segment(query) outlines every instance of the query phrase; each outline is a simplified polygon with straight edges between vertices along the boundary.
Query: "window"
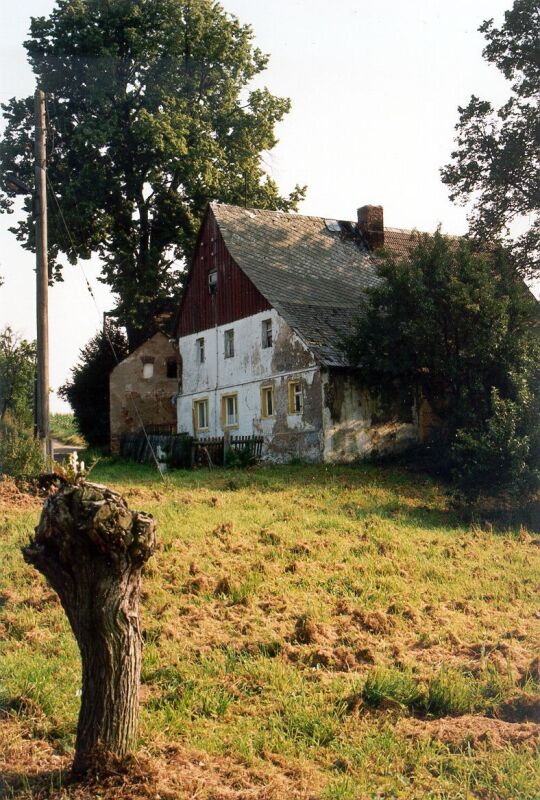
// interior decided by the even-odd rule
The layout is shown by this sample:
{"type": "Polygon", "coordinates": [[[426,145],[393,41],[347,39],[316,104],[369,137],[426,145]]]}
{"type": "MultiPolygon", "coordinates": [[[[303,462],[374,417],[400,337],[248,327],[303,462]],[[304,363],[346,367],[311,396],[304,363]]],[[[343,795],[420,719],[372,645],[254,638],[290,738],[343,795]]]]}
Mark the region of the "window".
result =
{"type": "Polygon", "coordinates": [[[208,430],[209,426],[208,398],[194,401],[193,405],[194,431],[197,432],[203,430],[208,430]]]}
{"type": "Polygon", "coordinates": [[[297,381],[291,381],[288,386],[289,390],[289,414],[301,414],[303,407],[303,396],[301,383],[297,381]]]}
{"type": "Polygon", "coordinates": [[[178,379],[178,362],[176,358],[168,358],[166,362],[166,374],[167,378],[174,379],[178,379]]]}
{"type": "Polygon", "coordinates": [[[216,268],[208,273],[208,288],[211,295],[215,294],[217,290],[218,278],[218,273],[216,268]]]}
{"type": "Polygon", "coordinates": [[[264,386],[261,390],[261,405],[262,417],[265,418],[272,417],[274,413],[274,401],[273,386],[264,386]]]}
{"type": "Polygon", "coordinates": [[[205,341],[204,337],[196,340],[197,363],[201,364],[205,362],[205,341]]]}
{"type": "Polygon", "coordinates": [[[272,319],[262,321],[262,348],[271,348],[273,343],[272,338],[272,319]]]}
{"type": "Polygon", "coordinates": [[[223,429],[227,428],[236,427],[238,426],[238,401],[236,393],[231,395],[226,395],[222,396],[222,425],[223,429]]]}
{"type": "Polygon", "coordinates": [[[146,379],[150,379],[153,377],[154,371],[154,363],[149,361],[147,361],[143,363],[143,378],[146,379]]]}
{"type": "Polygon", "coordinates": [[[234,356],[234,329],[229,329],[224,332],[224,358],[230,358],[234,356]]]}

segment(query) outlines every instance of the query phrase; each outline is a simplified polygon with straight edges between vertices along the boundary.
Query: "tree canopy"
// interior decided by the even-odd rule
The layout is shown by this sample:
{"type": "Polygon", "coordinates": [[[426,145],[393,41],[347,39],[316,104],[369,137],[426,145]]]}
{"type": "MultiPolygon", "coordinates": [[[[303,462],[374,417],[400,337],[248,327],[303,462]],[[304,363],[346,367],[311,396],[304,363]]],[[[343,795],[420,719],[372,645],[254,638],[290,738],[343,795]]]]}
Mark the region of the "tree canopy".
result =
{"type": "Polygon", "coordinates": [[[459,108],[460,119],[457,125],[456,149],[452,154],[452,162],[441,170],[443,181],[449,186],[451,199],[463,201],[474,200],[474,207],[470,219],[472,232],[485,241],[504,232],[518,220],[520,233],[516,236],[514,250],[517,265],[524,276],[535,277],[540,275],[540,9],[538,0],[515,0],[513,8],[505,13],[504,23],[497,29],[492,19],[485,21],[479,29],[486,37],[487,44],[483,52],[484,58],[499,69],[511,84],[511,96],[501,108],[495,109],[491,103],[473,95],[467,106],[459,108]]]}
{"type": "MultiPolygon", "coordinates": [[[[265,69],[269,58],[253,45],[253,31],[211,0],[58,0],[51,16],[33,18],[25,47],[39,86],[48,94],[51,270],[60,278],[60,255],[65,254],[72,263],[98,253],[102,264],[102,278],[116,294],[118,321],[126,326],[131,349],[144,339],[156,311],[167,295],[178,293],[178,261],[190,255],[198,225],[207,203],[212,200],[286,210],[293,209],[305,192],[298,185],[288,197],[281,196],[275,182],[265,174],[260,155],[276,146],[275,126],[290,109],[289,100],[274,96],[266,89],[248,89],[249,83],[265,69]]],[[[0,150],[1,170],[12,171],[31,184],[33,180],[33,98],[22,98],[2,105],[7,124],[0,150]]],[[[28,249],[34,247],[31,201],[25,202],[26,216],[12,229],[28,249]]],[[[13,195],[7,187],[0,199],[2,210],[13,211],[13,195]]]]}
{"type": "Polygon", "coordinates": [[[441,421],[436,433],[438,466],[452,475],[465,495],[472,496],[479,493],[530,493],[540,485],[540,306],[518,276],[510,252],[499,246],[479,252],[470,241],[450,239],[438,232],[433,236],[419,235],[408,256],[401,259],[389,254],[378,264],[382,282],[370,291],[368,303],[348,344],[349,352],[361,369],[368,388],[387,397],[408,396],[411,404],[427,400],[441,421]]]}

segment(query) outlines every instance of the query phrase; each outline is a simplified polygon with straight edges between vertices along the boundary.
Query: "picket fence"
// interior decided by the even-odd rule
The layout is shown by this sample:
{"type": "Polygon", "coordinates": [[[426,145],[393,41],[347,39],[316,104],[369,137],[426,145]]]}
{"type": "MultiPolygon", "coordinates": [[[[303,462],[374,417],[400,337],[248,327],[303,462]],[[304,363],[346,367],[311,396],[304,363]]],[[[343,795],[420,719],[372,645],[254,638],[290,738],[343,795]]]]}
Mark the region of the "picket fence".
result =
{"type": "Polygon", "coordinates": [[[227,450],[243,454],[246,461],[257,462],[261,457],[264,440],[262,436],[199,437],[195,438],[188,434],[159,432],[154,427],[144,432],[122,433],[120,443],[120,453],[121,457],[141,463],[154,463],[163,460],[171,467],[176,468],[211,467],[225,464],[227,450]]]}

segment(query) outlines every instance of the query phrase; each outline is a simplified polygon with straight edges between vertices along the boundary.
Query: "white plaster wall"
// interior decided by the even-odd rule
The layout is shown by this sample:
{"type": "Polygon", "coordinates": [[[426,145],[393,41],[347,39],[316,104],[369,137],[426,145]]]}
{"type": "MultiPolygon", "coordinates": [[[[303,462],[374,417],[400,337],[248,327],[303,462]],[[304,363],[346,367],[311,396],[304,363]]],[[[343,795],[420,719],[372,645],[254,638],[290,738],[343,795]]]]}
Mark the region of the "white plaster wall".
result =
{"type": "MultiPolygon", "coordinates": [[[[224,432],[221,425],[221,398],[223,394],[238,393],[239,426],[232,431],[235,435],[263,435],[269,444],[274,435],[279,408],[274,417],[266,419],[261,416],[261,386],[273,381],[275,405],[281,407],[281,417],[287,417],[278,436],[287,437],[287,430],[292,434],[308,434],[319,442],[320,426],[309,421],[307,415],[289,415],[286,410],[288,380],[298,378],[310,387],[319,369],[304,344],[275,310],[260,313],[240,320],[179,338],[179,348],[182,361],[182,393],[177,399],[178,431],[193,434],[193,401],[207,397],[209,402],[209,430],[200,434],[206,436],[221,436],[224,432]],[[284,346],[290,346],[291,352],[301,349],[305,355],[303,369],[280,369],[276,364],[276,348],[280,346],[282,355],[284,346]],[[273,347],[262,348],[262,321],[272,319],[273,347]],[[231,358],[224,358],[224,332],[233,328],[235,355],[231,358]],[[205,339],[205,363],[198,364],[197,341],[200,337],[205,339]]],[[[320,445],[317,443],[317,454],[320,459],[320,445]]]]}

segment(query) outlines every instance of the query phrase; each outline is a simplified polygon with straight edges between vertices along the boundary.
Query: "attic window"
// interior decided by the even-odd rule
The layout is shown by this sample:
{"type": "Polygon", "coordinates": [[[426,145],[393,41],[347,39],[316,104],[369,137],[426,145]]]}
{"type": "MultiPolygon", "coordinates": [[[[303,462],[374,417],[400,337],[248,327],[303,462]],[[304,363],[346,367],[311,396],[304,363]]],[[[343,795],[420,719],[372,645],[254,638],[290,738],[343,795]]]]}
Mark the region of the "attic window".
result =
{"type": "Polygon", "coordinates": [[[218,277],[217,268],[208,273],[208,284],[209,294],[214,295],[217,290],[218,277]]]}
{"type": "Polygon", "coordinates": [[[145,362],[147,363],[143,363],[143,378],[146,379],[150,379],[153,377],[154,371],[154,363],[152,362],[145,362]]]}
{"type": "Polygon", "coordinates": [[[268,319],[262,321],[262,348],[271,348],[273,343],[272,336],[272,319],[268,319]]]}
{"type": "Polygon", "coordinates": [[[178,379],[178,363],[176,358],[168,358],[166,364],[166,374],[167,378],[172,379],[178,379]]]}

